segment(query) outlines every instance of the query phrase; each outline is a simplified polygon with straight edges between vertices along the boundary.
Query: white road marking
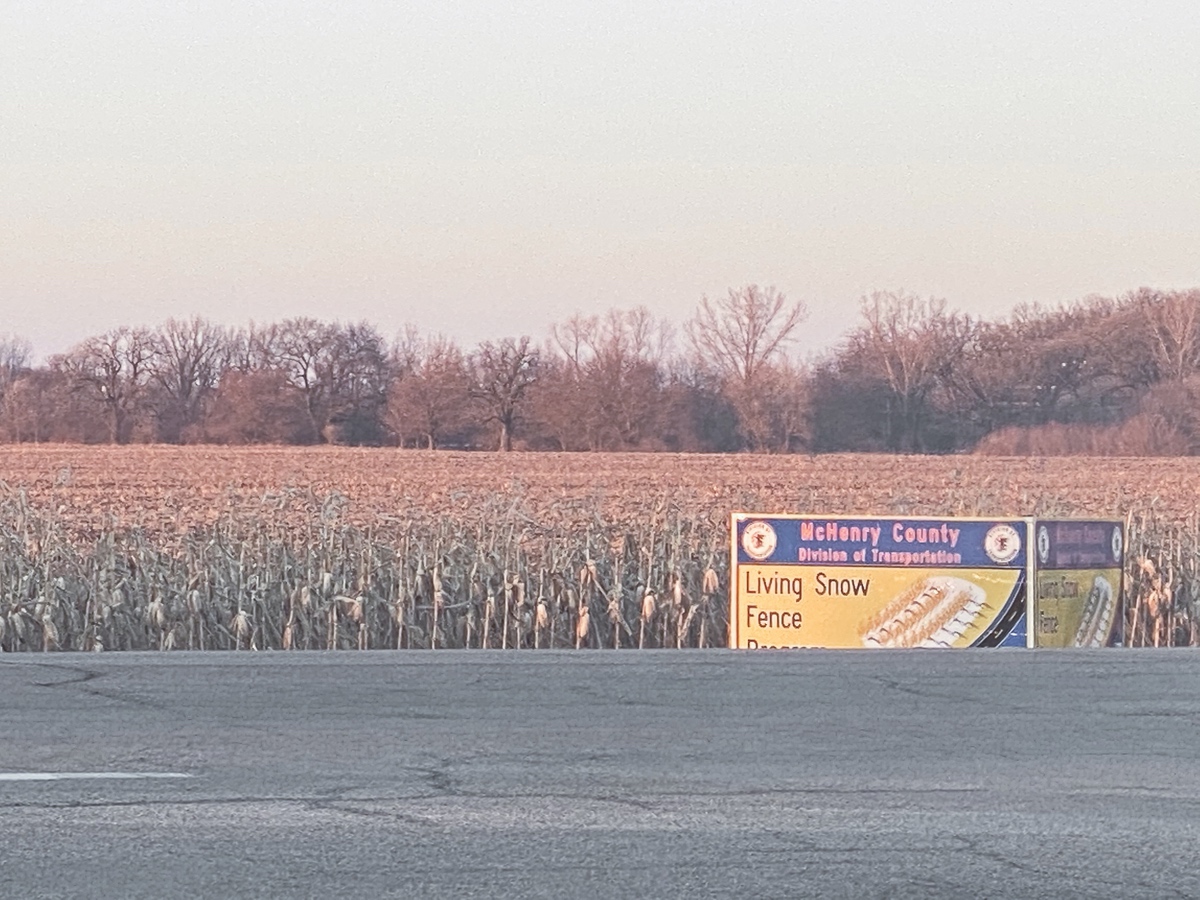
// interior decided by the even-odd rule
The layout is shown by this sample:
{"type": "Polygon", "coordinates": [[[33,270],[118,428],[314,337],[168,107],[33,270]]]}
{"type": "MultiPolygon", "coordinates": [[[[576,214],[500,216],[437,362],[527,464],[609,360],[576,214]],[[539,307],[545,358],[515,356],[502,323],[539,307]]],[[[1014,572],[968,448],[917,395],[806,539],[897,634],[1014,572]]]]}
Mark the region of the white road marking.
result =
{"type": "Polygon", "coordinates": [[[144,779],[184,779],[191,778],[191,774],[163,772],[136,773],[122,772],[0,772],[0,782],[50,781],[67,780],[121,780],[144,779]]]}

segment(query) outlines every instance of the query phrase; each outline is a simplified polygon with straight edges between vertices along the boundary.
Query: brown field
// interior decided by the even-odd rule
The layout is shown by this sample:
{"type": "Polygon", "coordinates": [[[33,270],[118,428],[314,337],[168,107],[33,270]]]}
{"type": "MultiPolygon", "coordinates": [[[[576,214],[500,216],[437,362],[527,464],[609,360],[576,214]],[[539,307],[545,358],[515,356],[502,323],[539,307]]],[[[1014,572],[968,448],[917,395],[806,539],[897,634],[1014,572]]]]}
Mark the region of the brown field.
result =
{"type": "Polygon", "coordinates": [[[0,578],[10,607],[0,606],[0,649],[123,647],[685,646],[723,644],[727,517],[733,511],[894,514],[1022,515],[1029,514],[1129,517],[1134,627],[1147,643],[1192,642],[1200,459],[1168,459],[608,454],[496,454],[336,448],[95,447],[22,445],[0,448],[9,557],[0,578]]]}
{"type": "Polygon", "coordinates": [[[512,499],[528,513],[553,524],[585,504],[613,523],[639,521],[658,508],[674,508],[689,515],[723,524],[734,509],[877,514],[1055,514],[1121,516],[1145,511],[1184,519],[1195,511],[1200,487],[1200,458],[1044,458],[742,455],[470,453],[341,448],[92,447],[23,445],[0,448],[0,480],[12,489],[25,491],[31,506],[54,512],[70,532],[84,537],[112,527],[142,527],[161,537],[227,520],[294,526],[307,524],[313,502],[337,494],[344,498],[343,519],[361,527],[401,527],[410,516],[461,514],[512,499]]]}

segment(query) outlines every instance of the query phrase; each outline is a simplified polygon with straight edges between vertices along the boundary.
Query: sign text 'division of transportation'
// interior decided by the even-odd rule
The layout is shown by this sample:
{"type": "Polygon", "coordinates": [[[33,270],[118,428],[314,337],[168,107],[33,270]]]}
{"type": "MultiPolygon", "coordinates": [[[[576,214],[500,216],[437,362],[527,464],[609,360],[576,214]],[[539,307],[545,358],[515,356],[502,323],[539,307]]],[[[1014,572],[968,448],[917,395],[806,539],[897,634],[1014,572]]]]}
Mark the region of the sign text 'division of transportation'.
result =
{"type": "Polygon", "coordinates": [[[964,647],[1027,646],[1027,588],[1031,582],[1030,519],[1011,519],[827,517],[736,513],[732,516],[730,647],[748,649],[817,647],[846,648],[964,647]]]}

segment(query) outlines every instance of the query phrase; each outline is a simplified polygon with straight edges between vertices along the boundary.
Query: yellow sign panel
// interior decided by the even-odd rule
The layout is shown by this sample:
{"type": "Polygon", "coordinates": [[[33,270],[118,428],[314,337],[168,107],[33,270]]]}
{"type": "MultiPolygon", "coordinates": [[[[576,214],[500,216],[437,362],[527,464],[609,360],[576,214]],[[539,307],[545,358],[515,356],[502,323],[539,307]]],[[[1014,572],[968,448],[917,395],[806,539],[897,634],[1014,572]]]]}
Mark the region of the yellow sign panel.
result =
{"type": "Polygon", "coordinates": [[[1120,569],[1089,569],[1080,570],[1039,571],[1037,579],[1038,594],[1034,625],[1035,647],[1107,647],[1120,631],[1120,595],[1121,573],[1120,569]]]}
{"type": "Polygon", "coordinates": [[[899,569],[842,567],[817,568],[740,565],[735,648],[754,649],[801,647],[857,648],[938,646],[963,647],[974,645],[994,622],[1015,591],[1021,572],[1011,570],[899,569]]]}

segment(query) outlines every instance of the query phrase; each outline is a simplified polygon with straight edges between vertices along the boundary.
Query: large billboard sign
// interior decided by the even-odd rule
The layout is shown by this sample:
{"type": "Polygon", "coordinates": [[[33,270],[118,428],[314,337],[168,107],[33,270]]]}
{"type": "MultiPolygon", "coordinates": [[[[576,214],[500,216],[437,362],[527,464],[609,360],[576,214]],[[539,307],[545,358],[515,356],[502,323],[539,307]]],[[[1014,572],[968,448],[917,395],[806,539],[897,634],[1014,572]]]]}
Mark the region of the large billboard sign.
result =
{"type": "Polygon", "coordinates": [[[1123,640],[1122,580],[1124,536],[1123,523],[1115,521],[1051,520],[1038,519],[1035,524],[1035,595],[1032,622],[1033,645],[1037,647],[1102,647],[1120,644],[1123,640]]]}
{"type": "Polygon", "coordinates": [[[859,517],[855,518],[737,513],[732,516],[730,647],[746,649],[819,647],[836,648],[971,647],[1026,646],[1027,590],[1030,580],[1030,520],[1022,519],[859,517]]]}

